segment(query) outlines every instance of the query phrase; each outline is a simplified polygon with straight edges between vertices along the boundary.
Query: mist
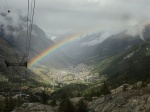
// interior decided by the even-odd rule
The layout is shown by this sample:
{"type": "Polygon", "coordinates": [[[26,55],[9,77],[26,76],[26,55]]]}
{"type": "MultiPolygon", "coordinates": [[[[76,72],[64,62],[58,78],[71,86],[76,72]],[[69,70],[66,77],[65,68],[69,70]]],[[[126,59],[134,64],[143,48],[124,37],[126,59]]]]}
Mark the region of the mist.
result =
{"type": "Polygon", "coordinates": [[[1,36],[3,36],[3,38],[8,38],[12,37],[13,38],[17,38],[18,34],[19,36],[20,31],[26,31],[27,27],[26,29],[26,21],[25,17],[21,16],[24,15],[20,12],[19,11],[15,12],[11,12],[11,13],[6,12],[5,13],[6,9],[2,9],[1,7],[0,14],[0,20],[1,32],[1,36]]]}
{"type": "MultiPolygon", "coordinates": [[[[112,34],[118,33],[125,30],[130,29],[135,26],[149,20],[150,14],[149,15],[150,6],[149,8],[150,1],[148,0],[128,0],[124,1],[120,0],[61,0],[63,1],[55,0],[45,0],[41,1],[36,1],[35,19],[34,20],[36,25],[37,25],[44,30],[49,37],[59,37],[59,38],[75,34],[81,32],[87,32],[87,29],[91,29],[91,32],[95,30],[97,30],[112,34]]],[[[17,0],[12,0],[6,4],[6,0],[2,0],[1,3],[4,8],[5,6],[15,12],[15,10],[21,10],[26,16],[27,10],[27,4],[25,0],[23,0],[20,2],[17,0]]]]}

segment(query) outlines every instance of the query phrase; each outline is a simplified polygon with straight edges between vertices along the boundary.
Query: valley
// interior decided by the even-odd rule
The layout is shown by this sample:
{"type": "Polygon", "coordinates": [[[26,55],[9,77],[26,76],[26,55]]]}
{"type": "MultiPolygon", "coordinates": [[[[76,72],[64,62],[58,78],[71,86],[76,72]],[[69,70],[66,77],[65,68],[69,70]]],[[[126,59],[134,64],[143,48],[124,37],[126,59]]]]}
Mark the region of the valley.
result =
{"type": "Polygon", "coordinates": [[[99,80],[99,75],[98,73],[92,74],[91,71],[93,68],[92,66],[88,66],[82,63],[80,64],[75,66],[71,66],[67,68],[61,69],[48,68],[45,66],[43,66],[33,67],[32,70],[34,73],[38,74],[39,77],[43,78],[43,82],[45,82],[46,80],[46,82],[51,84],[57,86],[58,84],[62,86],[65,85],[73,83],[88,83],[93,82],[97,80],[99,80]]]}
{"type": "MultiPolygon", "coordinates": [[[[22,13],[15,11],[2,12],[0,11],[0,112],[38,112],[36,111],[45,112],[150,112],[150,68],[150,22],[140,22],[133,25],[134,22],[130,21],[132,25],[127,27],[124,23],[116,29],[110,25],[109,28],[104,28],[100,25],[102,29],[91,27],[83,29],[87,31],[80,31],[81,29],[77,26],[85,22],[77,22],[75,27],[76,31],[65,28],[57,31],[56,29],[62,25],[61,21],[56,21],[59,18],[54,18],[56,26],[54,25],[55,30],[45,29],[39,26],[36,21],[34,24],[32,18],[26,16],[22,13]],[[46,32],[51,32],[49,36],[46,32]],[[62,33],[63,30],[67,30],[66,31],[62,33]]],[[[128,20],[128,16],[125,15],[124,21],[128,20]]],[[[70,22],[65,24],[65,27],[69,26],[70,22]]],[[[61,14],[66,14],[66,20],[68,12],[61,14]]],[[[95,21],[91,21],[87,26],[95,21]]],[[[31,6],[35,3],[32,1],[31,6]]],[[[88,6],[94,6],[89,4],[88,6]]],[[[58,13],[61,10],[57,10],[58,13]]],[[[97,24],[93,26],[96,27],[97,24]]]]}

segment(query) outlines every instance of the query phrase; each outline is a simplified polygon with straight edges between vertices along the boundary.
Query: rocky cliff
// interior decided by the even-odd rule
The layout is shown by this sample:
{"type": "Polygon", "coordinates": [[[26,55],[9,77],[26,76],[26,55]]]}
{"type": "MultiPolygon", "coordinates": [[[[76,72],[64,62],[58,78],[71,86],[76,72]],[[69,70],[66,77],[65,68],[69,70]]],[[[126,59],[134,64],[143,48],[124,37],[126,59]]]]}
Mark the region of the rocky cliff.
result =
{"type": "Polygon", "coordinates": [[[144,88],[138,89],[134,89],[124,92],[116,93],[109,95],[103,96],[100,98],[98,98],[89,103],[88,102],[89,112],[150,112],[150,87],[146,87],[144,88]]]}

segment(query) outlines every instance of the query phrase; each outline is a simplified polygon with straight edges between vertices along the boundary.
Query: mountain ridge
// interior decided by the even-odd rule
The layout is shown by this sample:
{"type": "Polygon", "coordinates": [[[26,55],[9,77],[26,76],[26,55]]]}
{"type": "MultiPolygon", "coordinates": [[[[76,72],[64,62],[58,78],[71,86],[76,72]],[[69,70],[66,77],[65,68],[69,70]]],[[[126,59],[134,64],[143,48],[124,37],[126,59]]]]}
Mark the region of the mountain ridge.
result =
{"type": "MultiPolygon", "coordinates": [[[[26,52],[27,44],[26,46],[27,33],[26,22],[26,18],[20,14],[18,13],[13,13],[15,12],[7,14],[2,14],[1,12],[0,16],[1,20],[0,21],[0,36],[6,40],[8,42],[14,47],[15,47],[21,51],[19,52],[26,52]],[[17,24],[14,17],[15,14],[18,20],[17,24]]],[[[37,25],[33,24],[32,28],[33,28],[31,36],[31,40],[28,42],[28,46],[30,46],[29,57],[29,59],[33,58],[39,55],[50,47],[55,45],[55,41],[54,43],[51,39],[50,40],[43,30],[38,27],[37,25]]],[[[48,56],[48,58],[45,58],[45,60],[38,61],[40,62],[38,63],[45,64],[50,67],[57,68],[65,67],[72,64],[71,60],[67,60],[67,55],[63,54],[62,51],[58,50],[56,52],[48,56]]]]}

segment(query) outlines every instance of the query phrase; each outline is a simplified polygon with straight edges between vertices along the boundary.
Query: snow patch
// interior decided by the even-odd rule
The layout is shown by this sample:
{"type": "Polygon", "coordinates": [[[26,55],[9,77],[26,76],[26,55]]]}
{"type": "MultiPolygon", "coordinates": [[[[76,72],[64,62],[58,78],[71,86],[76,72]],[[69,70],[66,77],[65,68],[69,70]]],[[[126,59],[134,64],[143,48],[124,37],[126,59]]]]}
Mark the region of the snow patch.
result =
{"type": "Polygon", "coordinates": [[[133,52],[129,54],[125,57],[124,56],[124,60],[128,59],[133,56],[135,52],[133,52]]]}
{"type": "Polygon", "coordinates": [[[109,33],[105,33],[101,35],[101,36],[97,38],[92,38],[94,39],[88,42],[84,42],[80,45],[83,46],[93,46],[101,43],[102,41],[103,43],[103,39],[104,40],[111,35],[109,33]]]}

